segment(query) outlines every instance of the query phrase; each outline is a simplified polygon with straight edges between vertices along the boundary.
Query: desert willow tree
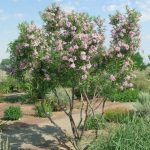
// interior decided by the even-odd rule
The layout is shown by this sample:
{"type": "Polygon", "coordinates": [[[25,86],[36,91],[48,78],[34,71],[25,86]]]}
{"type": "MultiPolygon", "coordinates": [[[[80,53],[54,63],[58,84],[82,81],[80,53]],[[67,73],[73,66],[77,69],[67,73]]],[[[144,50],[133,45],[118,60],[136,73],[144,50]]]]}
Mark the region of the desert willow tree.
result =
{"type": "MultiPolygon", "coordinates": [[[[139,49],[140,47],[140,27],[139,23],[140,19],[140,13],[133,9],[128,9],[130,8],[126,7],[126,12],[127,13],[123,14],[118,11],[113,15],[110,16],[110,25],[112,25],[111,38],[109,51],[106,54],[105,60],[106,66],[105,64],[104,69],[109,77],[110,84],[107,86],[102,90],[104,95],[110,94],[109,93],[113,88],[121,91],[134,88],[134,83],[133,85],[132,80],[135,76],[133,73],[134,68],[133,57],[139,49]],[[108,91],[107,93],[108,89],[110,89],[109,92],[108,91]]],[[[104,100],[103,107],[104,109],[105,102],[104,100]]]]}
{"type": "MultiPolygon", "coordinates": [[[[30,74],[29,79],[30,83],[32,86],[33,93],[36,93],[38,99],[43,99],[46,93],[50,90],[53,92],[58,99],[58,105],[61,98],[58,96],[56,88],[62,86],[64,90],[69,99],[69,109],[62,109],[69,118],[73,135],[73,137],[69,136],[62,131],[67,139],[72,143],[75,149],[80,149],[79,142],[83,135],[85,128],[86,121],[89,114],[89,109],[92,109],[90,102],[86,93],[90,82],[88,78],[89,78],[92,70],[94,70],[94,65],[93,60],[96,55],[101,52],[102,45],[104,40],[103,29],[103,24],[102,20],[98,17],[91,17],[84,13],[80,13],[72,12],[67,14],[56,5],[53,5],[45,9],[45,11],[41,13],[42,18],[45,24],[42,28],[37,27],[34,23],[29,24],[27,23],[23,23],[19,25],[20,33],[18,39],[11,43],[10,44],[10,54],[14,68],[13,73],[20,79],[25,80],[27,75],[30,74]],[[79,87],[81,91],[82,104],[79,124],[76,124],[73,117],[75,90],[76,87],[79,87]],[[72,88],[72,96],[69,95],[66,88],[72,88]],[[84,95],[86,104],[83,111],[83,95],[84,95]],[[81,129],[81,124],[83,126],[81,129]],[[85,110],[85,113],[82,112],[85,110]]],[[[50,120],[57,128],[61,129],[52,119],[49,115],[48,117],[50,120]]],[[[60,139],[58,140],[60,143],[65,145],[64,141],[60,139]]]]}
{"type": "MultiPolygon", "coordinates": [[[[42,28],[37,27],[34,23],[29,24],[27,23],[23,23],[19,25],[20,33],[18,39],[11,43],[10,44],[10,55],[14,68],[13,72],[19,79],[26,80],[27,74],[31,74],[28,78],[32,88],[33,93],[35,93],[39,99],[44,99],[47,92],[52,91],[58,99],[57,104],[61,101],[56,89],[58,87],[63,87],[64,91],[68,97],[69,101],[69,108],[62,109],[68,117],[70,121],[73,136],[68,135],[62,130],[60,126],[56,124],[50,116],[46,115],[52,123],[63,132],[65,136],[72,144],[76,150],[81,150],[80,141],[83,137],[88,116],[94,113],[95,108],[92,102],[95,101],[99,88],[95,84],[92,98],[94,101],[90,101],[87,93],[92,83],[98,83],[99,79],[99,73],[94,73],[101,69],[97,66],[103,64],[102,60],[106,59],[106,62],[117,61],[123,66],[117,70],[121,72],[125,71],[131,63],[130,57],[126,57],[126,55],[130,56],[137,46],[135,46],[137,35],[136,30],[134,35],[132,35],[132,42],[130,42],[129,31],[131,35],[134,29],[138,22],[138,16],[135,11],[129,11],[121,24],[116,21],[115,15],[111,20],[115,30],[115,25],[117,30],[119,25],[126,30],[125,34],[117,39],[114,36],[111,46],[111,50],[107,56],[103,51],[104,34],[103,21],[98,17],[91,17],[87,14],[83,13],[75,13],[77,12],[65,13],[60,7],[53,5],[44,10],[41,14],[44,24],[42,28]],[[81,99],[80,120],[78,124],[75,121],[73,117],[74,102],[75,96],[75,88],[80,89],[81,99]],[[116,51],[116,47],[119,43],[119,38],[121,42],[119,51],[116,51]],[[72,91],[72,95],[69,94],[66,88],[70,88],[72,91]],[[120,54],[123,57],[120,59],[120,54]],[[127,40],[123,40],[124,37],[127,40]],[[127,49],[127,45],[130,47],[127,49]],[[127,28],[129,24],[129,29],[127,28]]],[[[122,81],[119,76],[116,76],[118,72],[116,71],[106,79],[118,85],[117,81],[122,81]]],[[[63,140],[58,137],[58,141],[65,147],[68,147],[63,140]]],[[[105,68],[109,74],[111,69],[106,63],[105,68]]],[[[116,34],[123,33],[119,29],[116,34]]],[[[128,76],[128,80],[130,80],[128,76]]]]}
{"type": "MultiPolygon", "coordinates": [[[[94,68],[93,60],[97,54],[101,52],[101,48],[103,47],[104,38],[103,31],[103,21],[98,17],[90,17],[89,14],[72,12],[68,14],[64,13],[60,8],[56,6],[52,6],[47,8],[41,15],[45,23],[44,27],[47,34],[48,32],[47,38],[50,42],[52,46],[52,52],[55,56],[55,60],[60,63],[57,69],[58,82],[60,86],[64,87],[64,89],[69,98],[70,107],[69,110],[64,110],[67,116],[69,117],[73,134],[73,138],[72,143],[76,149],[80,149],[79,142],[83,135],[85,128],[86,121],[89,114],[89,110],[93,111],[87,95],[87,89],[89,85],[90,81],[88,80],[91,73],[94,68]],[[75,92],[75,88],[79,87],[81,91],[81,99],[82,103],[80,115],[80,120],[78,126],[75,122],[73,115],[74,104],[75,92]],[[70,97],[65,88],[68,87],[72,89],[72,96],[70,97]],[[86,102],[85,111],[83,115],[83,94],[86,102]],[[81,124],[84,125],[81,130],[81,124]],[[83,117],[85,113],[85,118],[84,120],[83,117]]],[[[58,103],[60,101],[56,90],[53,91],[58,99],[58,103]]],[[[51,76],[51,72],[49,72],[49,76],[51,76]]],[[[93,98],[96,96],[94,94],[93,98]]]]}

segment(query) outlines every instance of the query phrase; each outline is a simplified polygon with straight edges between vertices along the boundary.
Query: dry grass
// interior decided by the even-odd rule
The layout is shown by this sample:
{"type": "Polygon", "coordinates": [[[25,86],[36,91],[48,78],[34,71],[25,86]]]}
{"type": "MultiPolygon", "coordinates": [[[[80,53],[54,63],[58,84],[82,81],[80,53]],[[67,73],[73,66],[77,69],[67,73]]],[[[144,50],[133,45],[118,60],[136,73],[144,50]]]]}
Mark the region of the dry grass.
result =
{"type": "Polygon", "coordinates": [[[146,92],[150,92],[150,68],[145,69],[147,70],[140,71],[136,71],[135,73],[137,77],[135,78],[134,82],[138,89],[139,89],[146,92]]]}

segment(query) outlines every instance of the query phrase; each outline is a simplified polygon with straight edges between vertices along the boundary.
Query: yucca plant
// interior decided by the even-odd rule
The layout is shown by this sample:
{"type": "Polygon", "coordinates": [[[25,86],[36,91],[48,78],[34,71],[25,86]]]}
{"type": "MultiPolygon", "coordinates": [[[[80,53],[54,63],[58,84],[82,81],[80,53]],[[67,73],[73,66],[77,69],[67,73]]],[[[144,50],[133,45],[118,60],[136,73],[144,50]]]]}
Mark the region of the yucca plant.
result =
{"type": "Polygon", "coordinates": [[[8,138],[3,139],[5,138],[3,138],[1,132],[0,134],[0,150],[11,150],[10,144],[9,143],[8,138]]]}

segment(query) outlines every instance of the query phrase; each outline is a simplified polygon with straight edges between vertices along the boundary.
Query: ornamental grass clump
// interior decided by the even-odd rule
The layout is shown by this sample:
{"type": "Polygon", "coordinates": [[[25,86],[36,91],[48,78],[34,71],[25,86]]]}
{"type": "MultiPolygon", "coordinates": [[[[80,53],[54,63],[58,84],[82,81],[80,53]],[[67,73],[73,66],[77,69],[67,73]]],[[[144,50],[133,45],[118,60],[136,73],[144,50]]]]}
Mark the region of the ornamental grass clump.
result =
{"type": "Polygon", "coordinates": [[[21,118],[22,116],[22,112],[20,107],[18,106],[11,106],[7,108],[6,109],[4,112],[4,119],[7,120],[13,120],[11,121],[16,120],[17,120],[21,118]]]}

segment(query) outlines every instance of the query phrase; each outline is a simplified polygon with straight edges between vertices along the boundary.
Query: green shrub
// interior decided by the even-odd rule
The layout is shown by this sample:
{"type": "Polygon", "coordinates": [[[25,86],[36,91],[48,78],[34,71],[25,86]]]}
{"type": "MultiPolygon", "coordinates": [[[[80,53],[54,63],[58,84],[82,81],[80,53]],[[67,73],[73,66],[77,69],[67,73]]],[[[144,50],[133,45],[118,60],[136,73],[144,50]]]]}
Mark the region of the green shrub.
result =
{"type": "Polygon", "coordinates": [[[142,119],[135,119],[123,125],[122,124],[119,128],[111,130],[113,129],[111,129],[108,136],[101,135],[98,139],[98,140],[93,143],[90,147],[89,150],[149,150],[150,148],[150,130],[149,123],[146,122],[142,119]]]}
{"type": "Polygon", "coordinates": [[[118,90],[114,90],[110,93],[108,97],[110,99],[108,100],[114,101],[129,102],[135,102],[137,100],[139,92],[139,90],[135,89],[129,89],[127,90],[122,91],[118,90]]]}
{"type": "Polygon", "coordinates": [[[136,74],[136,78],[134,80],[134,84],[137,86],[135,87],[141,91],[146,92],[150,92],[150,77],[149,79],[150,75],[149,77],[150,71],[150,70],[148,67],[146,70],[140,71],[136,71],[135,74],[136,74]]]}
{"type": "Polygon", "coordinates": [[[4,98],[0,96],[0,103],[4,101],[4,98]]]}
{"type": "Polygon", "coordinates": [[[145,105],[150,105],[150,94],[146,92],[140,92],[140,93],[138,97],[138,103],[139,101],[142,105],[147,104],[145,105]]]}
{"type": "Polygon", "coordinates": [[[22,117],[22,112],[20,108],[21,107],[15,106],[11,106],[7,108],[4,112],[4,119],[7,120],[17,120],[22,117]]]}
{"type": "Polygon", "coordinates": [[[94,114],[96,115],[92,115],[88,117],[86,124],[86,130],[90,130],[99,129],[99,128],[104,126],[104,121],[101,115],[99,114],[94,114]]]}
{"type": "Polygon", "coordinates": [[[39,117],[47,117],[47,115],[50,115],[52,111],[51,101],[47,100],[42,100],[44,101],[40,101],[35,104],[36,108],[36,115],[39,117]]]}
{"type": "Polygon", "coordinates": [[[6,79],[1,82],[0,87],[0,92],[5,93],[13,92],[14,89],[16,89],[18,84],[16,79],[10,76],[9,75],[6,79]]]}
{"type": "Polygon", "coordinates": [[[68,94],[68,95],[66,94],[65,89],[61,88],[57,88],[56,91],[56,93],[55,94],[51,92],[52,93],[47,94],[47,100],[48,98],[51,102],[51,106],[54,112],[55,111],[60,111],[65,108],[66,108],[66,107],[70,100],[69,101],[69,96],[71,99],[72,95],[71,91],[70,89],[66,89],[66,90],[68,94]]]}
{"type": "Polygon", "coordinates": [[[17,92],[15,91],[19,92],[26,91],[28,87],[27,88],[28,83],[24,83],[20,81],[19,81],[13,77],[11,76],[7,76],[6,79],[3,80],[0,84],[0,93],[4,93],[17,92]]]}
{"type": "Polygon", "coordinates": [[[146,92],[140,92],[139,96],[137,100],[138,103],[136,104],[137,112],[140,116],[144,117],[147,116],[145,117],[150,117],[150,94],[146,92]]]}
{"type": "Polygon", "coordinates": [[[107,109],[109,110],[105,111],[104,116],[105,120],[111,122],[125,123],[129,121],[130,119],[131,121],[134,115],[134,113],[135,112],[126,110],[124,109],[118,108],[116,109],[107,109]]]}

